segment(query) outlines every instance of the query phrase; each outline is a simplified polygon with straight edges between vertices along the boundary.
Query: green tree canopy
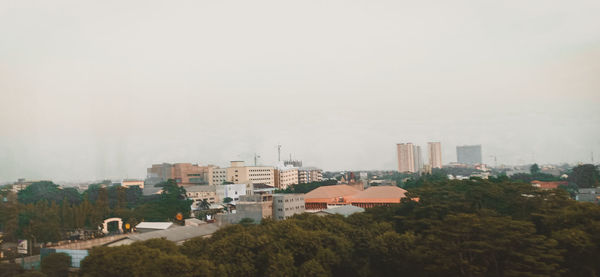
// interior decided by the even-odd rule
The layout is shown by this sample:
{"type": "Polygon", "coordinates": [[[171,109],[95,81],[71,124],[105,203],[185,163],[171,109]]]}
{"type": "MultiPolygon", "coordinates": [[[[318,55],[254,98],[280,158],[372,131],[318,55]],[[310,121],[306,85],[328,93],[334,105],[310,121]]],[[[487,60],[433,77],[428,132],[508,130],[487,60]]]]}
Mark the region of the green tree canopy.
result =
{"type": "Polygon", "coordinates": [[[69,276],[69,268],[71,265],[71,256],[65,253],[51,253],[42,259],[41,264],[41,271],[47,275],[51,277],[65,277],[69,276]]]}

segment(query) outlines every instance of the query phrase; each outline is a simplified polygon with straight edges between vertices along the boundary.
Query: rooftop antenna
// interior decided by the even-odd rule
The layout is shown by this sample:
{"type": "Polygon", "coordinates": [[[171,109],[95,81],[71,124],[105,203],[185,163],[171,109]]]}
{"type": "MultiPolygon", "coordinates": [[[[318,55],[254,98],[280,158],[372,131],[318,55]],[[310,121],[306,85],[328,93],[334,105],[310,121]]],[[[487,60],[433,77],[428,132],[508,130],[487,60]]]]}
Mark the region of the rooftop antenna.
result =
{"type": "Polygon", "coordinates": [[[594,155],[592,150],[591,153],[591,163],[594,164],[594,155]]]}
{"type": "Polygon", "coordinates": [[[281,149],[282,145],[278,145],[278,162],[281,162],[281,149]]]}

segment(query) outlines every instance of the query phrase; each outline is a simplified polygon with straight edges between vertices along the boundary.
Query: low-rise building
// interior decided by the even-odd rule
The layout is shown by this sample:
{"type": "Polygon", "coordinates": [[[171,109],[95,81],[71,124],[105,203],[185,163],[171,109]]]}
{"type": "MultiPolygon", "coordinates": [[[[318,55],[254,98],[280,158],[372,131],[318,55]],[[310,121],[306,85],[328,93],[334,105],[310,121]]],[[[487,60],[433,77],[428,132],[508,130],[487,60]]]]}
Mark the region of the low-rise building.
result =
{"type": "Polygon", "coordinates": [[[267,195],[245,195],[240,197],[240,199],[237,203],[235,213],[227,214],[220,214],[216,215],[217,222],[219,225],[236,224],[245,219],[251,219],[253,222],[258,223],[265,218],[271,218],[273,215],[273,195],[267,195]]]}
{"type": "Polygon", "coordinates": [[[598,204],[600,203],[600,188],[580,188],[576,194],[575,199],[578,201],[586,202],[590,202],[598,204]]]}
{"type": "Polygon", "coordinates": [[[283,220],[288,218],[296,214],[304,213],[305,209],[304,194],[273,194],[273,218],[276,220],[283,220]]]}
{"type": "Polygon", "coordinates": [[[239,200],[241,196],[248,194],[248,184],[241,184],[230,184],[216,185],[216,195],[219,202],[223,202],[227,198],[232,198],[231,204],[235,204],[239,200]]]}
{"type": "Polygon", "coordinates": [[[195,186],[190,186],[186,187],[186,194],[187,198],[194,201],[192,205],[192,211],[200,208],[201,203],[205,200],[210,204],[213,204],[219,201],[217,197],[216,186],[204,185],[199,185],[195,186]]]}
{"type": "Polygon", "coordinates": [[[144,188],[144,182],[143,180],[129,179],[123,179],[120,184],[122,185],[120,186],[127,188],[137,186],[142,189],[144,188]]]}
{"type": "Polygon", "coordinates": [[[538,188],[547,190],[551,189],[555,189],[562,185],[568,185],[568,182],[566,181],[551,181],[547,182],[535,180],[533,181],[531,181],[531,185],[538,188]]]}
{"type": "Polygon", "coordinates": [[[171,222],[142,222],[135,226],[135,228],[136,232],[143,233],[156,231],[179,227],[179,226],[171,222]]]}

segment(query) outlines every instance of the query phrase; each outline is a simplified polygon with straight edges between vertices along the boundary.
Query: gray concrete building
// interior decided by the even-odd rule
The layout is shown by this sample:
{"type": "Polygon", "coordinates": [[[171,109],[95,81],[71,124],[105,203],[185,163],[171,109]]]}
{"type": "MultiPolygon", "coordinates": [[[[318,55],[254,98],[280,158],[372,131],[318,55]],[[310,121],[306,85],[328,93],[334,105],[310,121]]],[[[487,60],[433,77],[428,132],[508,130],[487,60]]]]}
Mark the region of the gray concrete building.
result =
{"type": "Polygon", "coordinates": [[[467,145],[463,146],[458,146],[456,147],[457,151],[457,160],[459,164],[466,164],[470,165],[481,164],[482,162],[482,149],[481,145],[467,145]]]}
{"type": "Polygon", "coordinates": [[[278,220],[283,220],[288,218],[296,214],[304,213],[305,209],[304,194],[273,194],[273,219],[278,220]]]}

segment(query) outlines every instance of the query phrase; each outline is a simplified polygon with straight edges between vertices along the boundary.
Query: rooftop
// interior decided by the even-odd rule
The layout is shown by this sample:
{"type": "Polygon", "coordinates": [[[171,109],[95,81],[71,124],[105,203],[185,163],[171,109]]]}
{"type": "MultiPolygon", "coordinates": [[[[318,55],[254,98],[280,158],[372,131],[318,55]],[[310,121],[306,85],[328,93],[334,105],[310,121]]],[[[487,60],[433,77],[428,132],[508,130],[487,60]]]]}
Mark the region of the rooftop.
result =
{"type": "Polygon", "coordinates": [[[338,214],[342,215],[346,217],[350,215],[356,213],[363,212],[366,210],[363,208],[350,205],[346,205],[340,207],[332,208],[321,211],[322,212],[330,214],[338,214]]]}
{"type": "Polygon", "coordinates": [[[158,229],[162,230],[170,228],[173,224],[172,222],[142,222],[137,225],[136,224],[136,229],[158,229]]]}
{"type": "Polygon", "coordinates": [[[150,232],[137,234],[128,236],[127,239],[134,241],[143,241],[151,239],[160,238],[164,238],[170,241],[176,242],[180,242],[191,239],[196,237],[200,237],[210,235],[217,231],[220,228],[215,224],[202,224],[198,226],[186,226],[164,230],[150,232]]]}
{"type": "Polygon", "coordinates": [[[346,198],[354,195],[360,192],[359,190],[353,187],[346,185],[334,185],[330,186],[322,186],[315,189],[309,192],[305,196],[305,202],[329,202],[336,199],[341,197],[346,198]]]}
{"type": "Polygon", "coordinates": [[[350,201],[353,203],[400,203],[401,199],[406,197],[405,194],[407,191],[403,189],[396,186],[372,186],[365,190],[358,193],[354,195],[350,201]]]}

